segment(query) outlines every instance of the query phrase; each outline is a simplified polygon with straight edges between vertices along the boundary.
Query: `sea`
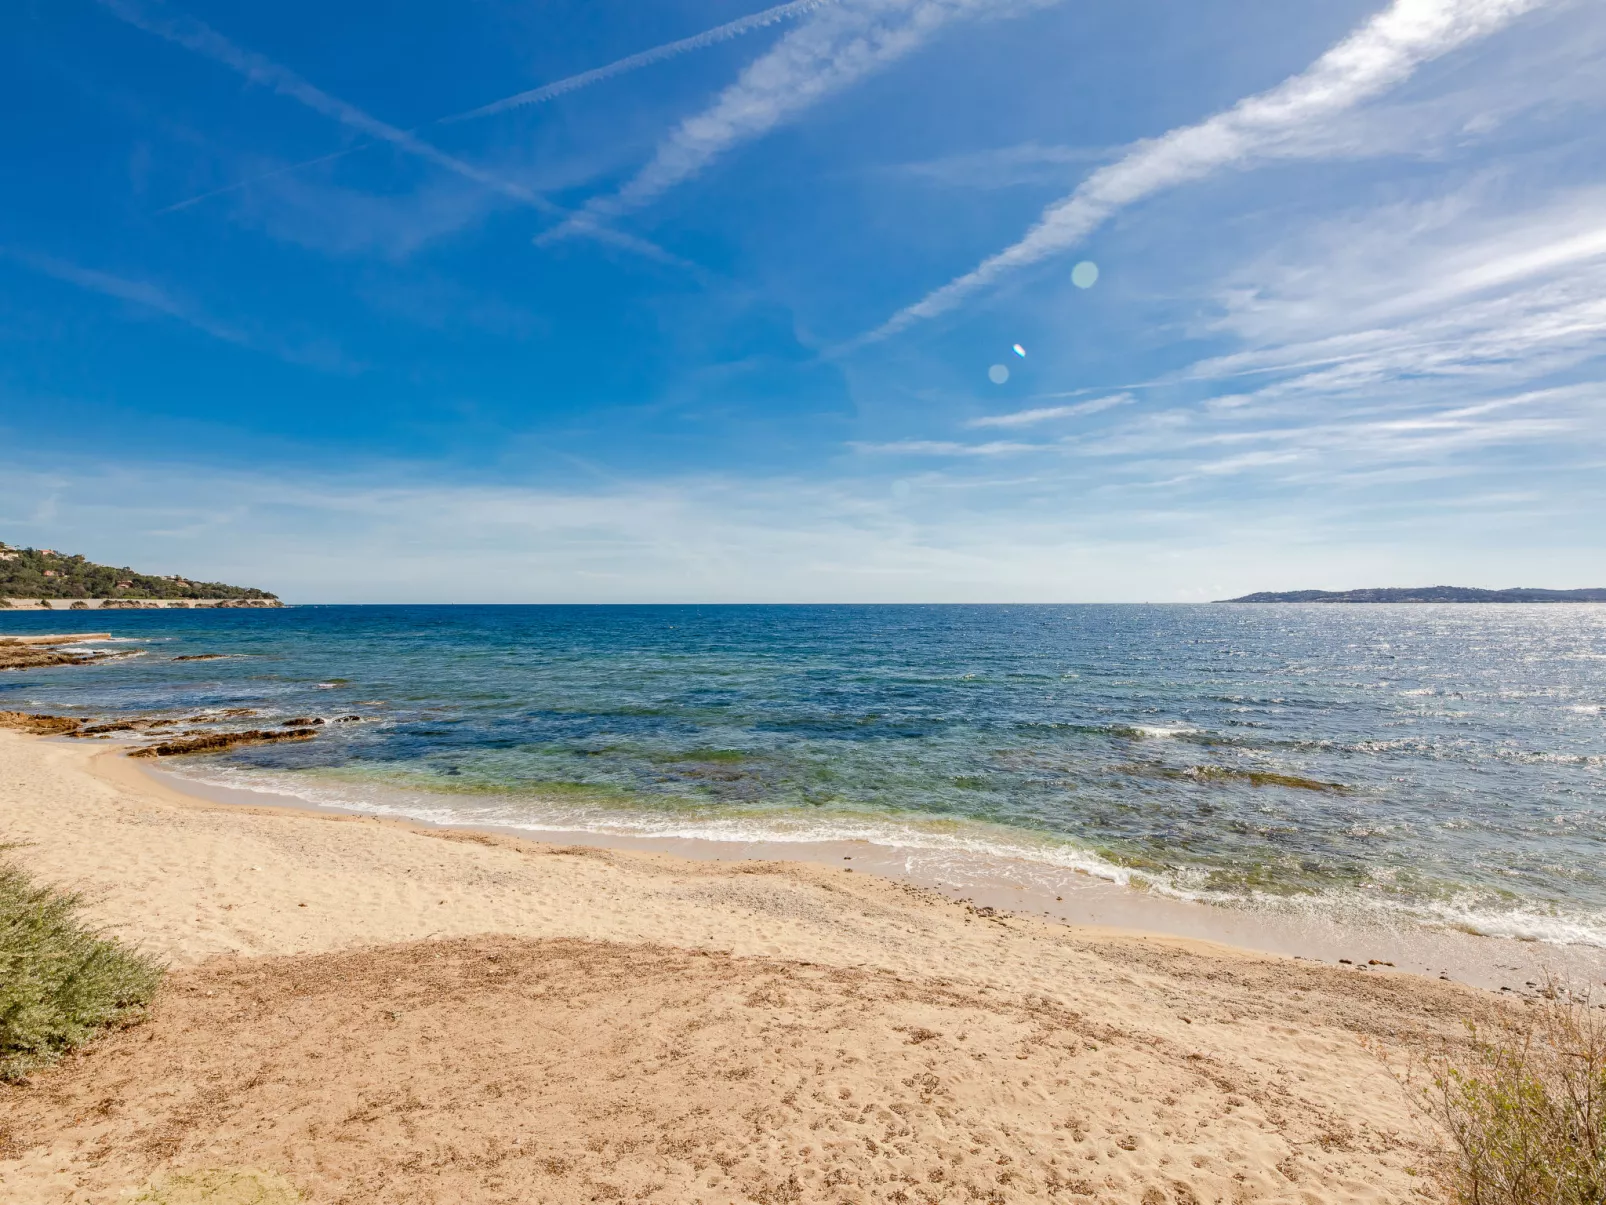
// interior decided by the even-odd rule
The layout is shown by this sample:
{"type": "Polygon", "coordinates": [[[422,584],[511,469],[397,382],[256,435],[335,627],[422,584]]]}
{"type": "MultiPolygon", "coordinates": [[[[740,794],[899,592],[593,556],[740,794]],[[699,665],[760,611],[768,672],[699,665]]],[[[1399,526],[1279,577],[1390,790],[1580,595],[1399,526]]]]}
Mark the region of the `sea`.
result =
{"type": "Polygon", "coordinates": [[[105,649],[128,655],[93,665],[0,674],[0,708],[102,718],[170,718],[191,729],[322,717],[317,739],[165,761],[166,768],[206,787],[290,795],[322,808],[527,833],[870,850],[962,871],[967,862],[1027,866],[1045,883],[1080,875],[1154,896],[1269,914],[1302,913],[1578,946],[1606,947],[1606,605],[1207,605],[609,606],[299,606],[275,610],[0,613],[0,634],[110,631],[105,649]]]}

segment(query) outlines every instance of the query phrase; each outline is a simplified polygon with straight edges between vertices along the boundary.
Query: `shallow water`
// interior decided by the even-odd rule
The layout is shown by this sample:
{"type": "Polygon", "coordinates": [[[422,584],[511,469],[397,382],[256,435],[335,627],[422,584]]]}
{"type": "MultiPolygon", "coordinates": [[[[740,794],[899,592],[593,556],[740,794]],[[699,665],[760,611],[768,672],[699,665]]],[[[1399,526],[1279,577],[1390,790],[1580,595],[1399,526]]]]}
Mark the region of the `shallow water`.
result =
{"type": "Polygon", "coordinates": [[[612,607],[306,607],[275,611],[0,614],[0,631],[109,630],[140,656],[101,665],[0,676],[0,708],[82,713],[191,715],[210,708],[255,707],[261,717],[362,715],[365,722],[328,727],[317,741],[186,760],[173,768],[211,783],[286,791],[318,803],[450,822],[744,841],[868,840],[889,847],[1017,859],[1222,903],[1470,927],[1486,933],[1606,945],[1606,606],[1206,606],[612,607]],[[224,660],[173,662],[193,653],[227,653],[224,660]]]}

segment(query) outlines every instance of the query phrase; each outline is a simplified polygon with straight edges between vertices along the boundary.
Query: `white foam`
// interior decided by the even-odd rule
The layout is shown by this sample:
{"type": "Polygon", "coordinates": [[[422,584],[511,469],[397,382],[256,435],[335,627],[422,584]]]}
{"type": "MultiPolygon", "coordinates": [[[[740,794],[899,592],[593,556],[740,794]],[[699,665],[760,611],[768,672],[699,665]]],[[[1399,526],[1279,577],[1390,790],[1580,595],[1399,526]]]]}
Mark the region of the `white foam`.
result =
{"type": "Polygon", "coordinates": [[[496,826],[532,832],[585,832],[603,836],[729,842],[743,844],[860,842],[892,850],[999,858],[1054,867],[1128,885],[1134,881],[1133,872],[1071,842],[971,820],[761,811],[716,814],[702,809],[659,811],[530,797],[471,795],[456,797],[392,786],[268,773],[248,768],[219,765],[187,768],[180,776],[210,786],[288,794],[320,807],[421,820],[432,824],[496,826]]]}

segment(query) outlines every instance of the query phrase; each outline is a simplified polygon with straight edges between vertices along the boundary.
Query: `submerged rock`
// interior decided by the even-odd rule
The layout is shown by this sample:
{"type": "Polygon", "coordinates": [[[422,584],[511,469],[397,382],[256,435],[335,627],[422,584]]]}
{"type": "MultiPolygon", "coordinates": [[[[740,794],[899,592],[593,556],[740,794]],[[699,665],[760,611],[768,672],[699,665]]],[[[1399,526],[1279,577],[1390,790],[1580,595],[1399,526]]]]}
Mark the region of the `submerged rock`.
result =
{"type": "MultiPolygon", "coordinates": [[[[83,651],[56,647],[55,643],[36,639],[14,639],[0,638],[0,669],[22,669],[45,668],[56,666],[86,664],[106,659],[111,654],[101,651],[83,651]]],[[[80,637],[55,638],[62,644],[78,641],[80,637]]]]}

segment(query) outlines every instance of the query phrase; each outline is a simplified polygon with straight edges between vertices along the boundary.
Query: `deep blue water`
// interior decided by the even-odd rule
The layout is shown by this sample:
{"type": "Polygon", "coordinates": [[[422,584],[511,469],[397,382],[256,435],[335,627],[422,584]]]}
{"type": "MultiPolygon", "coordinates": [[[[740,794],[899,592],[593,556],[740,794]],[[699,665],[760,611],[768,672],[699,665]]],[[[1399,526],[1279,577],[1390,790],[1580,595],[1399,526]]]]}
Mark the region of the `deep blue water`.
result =
{"type": "Polygon", "coordinates": [[[328,804],[460,820],[641,833],[761,838],[858,837],[925,848],[1003,852],[1218,901],[1378,910],[1505,933],[1606,944],[1606,606],[1206,606],[304,607],[275,611],[0,614],[0,632],[109,630],[139,655],[99,666],[0,675],[0,709],[186,717],[231,706],[258,710],[251,724],[298,715],[363,715],[306,743],[184,761],[184,772],[216,782],[284,788],[328,804]],[[223,661],[173,662],[192,653],[228,653],[223,661]]]}

